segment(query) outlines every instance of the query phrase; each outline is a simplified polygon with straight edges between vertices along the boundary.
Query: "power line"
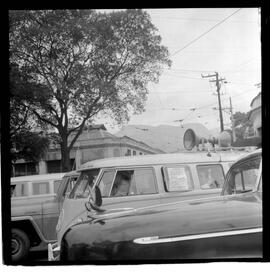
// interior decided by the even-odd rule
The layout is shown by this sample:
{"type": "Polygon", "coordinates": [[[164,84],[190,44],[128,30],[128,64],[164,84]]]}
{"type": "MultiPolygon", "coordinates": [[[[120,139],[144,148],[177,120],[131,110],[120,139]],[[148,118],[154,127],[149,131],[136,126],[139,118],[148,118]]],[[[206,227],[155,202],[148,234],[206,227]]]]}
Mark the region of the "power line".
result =
{"type": "MultiPolygon", "coordinates": [[[[156,16],[152,16],[150,17],[155,18],[163,20],[163,19],[165,20],[169,19],[170,20],[175,20],[192,21],[201,21],[212,22],[216,22],[220,20],[218,19],[212,19],[196,18],[191,18],[175,17],[166,17],[156,16]]],[[[233,20],[230,22],[239,23],[258,23],[255,21],[239,20],[233,20]]]]}
{"type": "Polygon", "coordinates": [[[173,56],[177,54],[181,51],[183,50],[198,40],[205,35],[218,26],[227,20],[235,14],[241,10],[241,8],[240,8],[234,12],[230,15],[225,18],[218,23],[216,24],[208,30],[200,35],[196,38],[194,39],[182,48],[177,51],[171,55],[173,56]]]}
{"type": "MultiPolygon", "coordinates": [[[[168,76],[174,77],[177,78],[184,78],[191,79],[202,80],[204,79],[198,78],[185,76],[179,75],[171,74],[167,72],[163,73],[168,76]]],[[[174,73],[176,72],[172,72],[170,73],[174,73]]]]}

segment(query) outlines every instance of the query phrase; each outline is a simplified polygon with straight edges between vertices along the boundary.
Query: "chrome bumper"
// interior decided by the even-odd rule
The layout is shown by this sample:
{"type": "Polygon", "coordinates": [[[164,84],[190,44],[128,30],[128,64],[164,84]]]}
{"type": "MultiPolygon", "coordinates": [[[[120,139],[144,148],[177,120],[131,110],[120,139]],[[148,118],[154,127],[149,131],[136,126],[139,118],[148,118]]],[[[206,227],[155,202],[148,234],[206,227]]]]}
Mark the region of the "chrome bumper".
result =
{"type": "Polygon", "coordinates": [[[60,257],[60,245],[59,247],[58,242],[51,244],[50,242],[48,245],[48,261],[58,261],[60,257]]]}

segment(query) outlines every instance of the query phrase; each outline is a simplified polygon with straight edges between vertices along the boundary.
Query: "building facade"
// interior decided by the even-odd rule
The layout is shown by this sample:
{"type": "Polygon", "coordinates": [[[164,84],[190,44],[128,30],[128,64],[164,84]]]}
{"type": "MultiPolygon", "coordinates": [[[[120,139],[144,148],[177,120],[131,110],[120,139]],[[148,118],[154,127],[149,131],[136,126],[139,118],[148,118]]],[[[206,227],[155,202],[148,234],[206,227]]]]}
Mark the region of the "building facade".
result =
{"type": "Polygon", "coordinates": [[[253,126],[255,130],[255,136],[261,137],[261,126],[262,128],[261,121],[261,92],[255,97],[254,97],[250,105],[251,106],[251,110],[249,114],[249,119],[253,124],[253,126]]]}
{"type": "MultiPolygon", "coordinates": [[[[96,125],[84,130],[75,143],[70,153],[70,156],[72,169],[76,169],[80,167],[80,165],[88,161],[111,157],[140,155],[147,154],[165,153],[162,150],[151,147],[144,143],[136,140],[127,136],[118,137],[108,132],[107,131],[104,125],[96,125]]],[[[49,149],[42,161],[34,163],[35,162],[25,162],[23,159],[16,162],[13,171],[13,176],[21,176],[33,174],[42,174],[58,172],[62,172],[61,165],[61,155],[60,146],[55,144],[50,144],[49,149]]]]}

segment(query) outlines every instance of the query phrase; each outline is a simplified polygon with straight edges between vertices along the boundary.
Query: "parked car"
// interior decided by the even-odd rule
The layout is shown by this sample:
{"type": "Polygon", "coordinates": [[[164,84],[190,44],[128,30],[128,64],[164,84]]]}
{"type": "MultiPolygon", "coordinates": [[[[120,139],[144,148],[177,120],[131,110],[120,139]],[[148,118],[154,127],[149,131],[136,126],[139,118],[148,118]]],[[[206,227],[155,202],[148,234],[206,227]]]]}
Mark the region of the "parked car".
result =
{"type": "Polygon", "coordinates": [[[58,223],[56,228],[57,232],[57,243],[49,244],[48,251],[49,260],[56,260],[59,252],[59,244],[64,233],[70,226],[79,221],[87,219],[88,212],[84,206],[88,201],[91,190],[93,186],[98,186],[101,192],[104,209],[131,208],[136,208],[167,203],[212,196],[218,196],[221,191],[226,173],[231,165],[243,152],[235,151],[237,152],[228,152],[207,154],[207,152],[188,152],[172,154],[162,154],[126,157],[116,157],[92,161],[84,164],[79,171],[81,174],[74,188],[63,204],[58,223]]]}
{"type": "Polygon", "coordinates": [[[149,260],[176,259],[209,259],[232,258],[262,258],[262,182],[261,149],[243,157],[233,164],[228,172],[221,196],[187,200],[178,202],[129,210],[104,210],[101,206],[102,199],[99,188],[95,187],[91,195],[88,220],[75,224],[66,231],[61,240],[60,258],[62,262],[71,261],[75,262],[82,261],[90,263],[98,260],[119,261],[134,261],[139,260],[145,262],[149,260]]]}
{"type": "Polygon", "coordinates": [[[49,242],[56,240],[56,234],[55,229],[59,215],[59,212],[65,196],[72,188],[78,175],[75,171],[68,173],[59,173],[39,175],[25,176],[15,177],[11,178],[11,214],[12,236],[11,242],[12,250],[12,261],[17,262],[27,258],[29,250],[34,251],[46,249],[49,242]]]}

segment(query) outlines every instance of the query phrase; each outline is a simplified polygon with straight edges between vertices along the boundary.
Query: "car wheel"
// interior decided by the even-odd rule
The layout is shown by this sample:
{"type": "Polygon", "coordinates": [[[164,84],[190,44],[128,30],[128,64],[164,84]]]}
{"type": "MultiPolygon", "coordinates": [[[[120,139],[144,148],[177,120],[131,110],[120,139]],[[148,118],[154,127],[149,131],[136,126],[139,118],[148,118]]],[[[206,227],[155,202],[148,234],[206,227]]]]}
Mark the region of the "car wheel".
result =
{"type": "Polygon", "coordinates": [[[30,241],[28,237],[25,232],[19,229],[12,229],[11,247],[12,257],[12,261],[14,262],[18,262],[26,258],[27,258],[29,251],[30,245],[30,241]]]}

